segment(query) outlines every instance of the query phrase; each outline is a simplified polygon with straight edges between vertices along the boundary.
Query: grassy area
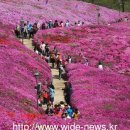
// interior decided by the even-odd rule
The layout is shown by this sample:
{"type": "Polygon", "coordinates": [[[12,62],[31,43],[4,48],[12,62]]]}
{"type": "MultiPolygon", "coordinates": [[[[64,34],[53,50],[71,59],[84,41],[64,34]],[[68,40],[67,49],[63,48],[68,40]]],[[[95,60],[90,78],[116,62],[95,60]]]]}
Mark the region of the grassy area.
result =
{"type": "MultiPolygon", "coordinates": [[[[87,2],[93,3],[91,2],[94,1],[94,4],[96,4],[107,7],[113,9],[119,10],[120,6],[120,3],[119,5],[118,0],[82,0],[82,1],[87,2]]],[[[124,7],[126,12],[130,12],[130,0],[124,0],[125,2],[125,6],[124,7]]]]}

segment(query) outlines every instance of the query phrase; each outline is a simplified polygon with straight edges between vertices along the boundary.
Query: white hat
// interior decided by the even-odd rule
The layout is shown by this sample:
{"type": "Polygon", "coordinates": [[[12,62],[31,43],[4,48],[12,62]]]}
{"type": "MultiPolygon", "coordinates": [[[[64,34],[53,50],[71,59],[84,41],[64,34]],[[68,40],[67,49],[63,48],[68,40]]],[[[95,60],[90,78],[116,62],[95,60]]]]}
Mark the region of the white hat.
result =
{"type": "Polygon", "coordinates": [[[39,81],[38,85],[42,85],[41,81],[40,83],[39,81]]]}

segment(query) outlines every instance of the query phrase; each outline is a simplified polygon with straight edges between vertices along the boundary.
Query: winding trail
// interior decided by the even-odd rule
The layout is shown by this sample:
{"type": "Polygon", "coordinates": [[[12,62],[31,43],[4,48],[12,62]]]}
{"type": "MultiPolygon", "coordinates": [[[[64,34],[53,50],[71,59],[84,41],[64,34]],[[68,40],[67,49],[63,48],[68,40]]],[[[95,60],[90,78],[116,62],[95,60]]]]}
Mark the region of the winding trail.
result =
{"type": "MultiPolygon", "coordinates": [[[[54,104],[57,104],[61,102],[59,101],[64,101],[65,102],[63,89],[65,88],[65,83],[64,85],[65,81],[63,79],[59,80],[58,76],[59,78],[58,74],[59,76],[59,71],[58,70],[54,68],[55,69],[51,69],[53,80],[53,84],[55,88],[55,91],[54,104]]],[[[33,51],[34,46],[33,48],[32,44],[32,39],[28,40],[30,39],[25,39],[24,38],[23,43],[25,46],[33,51]]],[[[20,41],[22,42],[21,38],[20,41]]],[[[52,65],[50,64],[49,64],[50,66],[52,65]]]]}
{"type": "Polygon", "coordinates": [[[53,84],[55,87],[55,93],[54,104],[58,104],[60,101],[64,101],[65,102],[63,90],[65,87],[65,83],[64,85],[65,81],[63,79],[59,80],[59,76],[57,75],[59,75],[59,71],[56,69],[51,69],[53,78],[53,84]]]}

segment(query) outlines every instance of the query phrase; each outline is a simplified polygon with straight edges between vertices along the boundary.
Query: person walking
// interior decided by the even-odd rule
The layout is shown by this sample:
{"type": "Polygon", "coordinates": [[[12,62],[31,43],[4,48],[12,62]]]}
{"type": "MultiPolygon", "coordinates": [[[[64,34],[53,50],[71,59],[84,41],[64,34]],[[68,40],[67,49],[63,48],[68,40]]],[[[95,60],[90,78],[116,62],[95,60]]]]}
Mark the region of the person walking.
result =
{"type": "Polygon", "coordinates": [[[59,68],[59,81],[62,77],[62,76],[65,71],[62,65],[62,63],[59,68]]]}
{"type": "Polygon", "coordinates": [[[78,109],[77,108],[74,110],[73,117],[75,120],[78,120],[80,113],[78,109]]]}
{"type": "Polygon", "coordinates": [[[34,36],[38,30],[37,23],[34,23],[33,26],[32,33],[32,37],[34,37],[34,36]]]}
{"type": "Polygon", "coordinates": [[[21,18],[20,23],[20,29],[21,35],[23,35],[24,29],[24,23],[25,23],[23,18],[21,18]]]}
{"type": "Polygon", "coordinates": [[[98,66],[99,70],[103,70],[103,65],[101,61],[99,61],[98,66]]]}
{"type": "Polygon", "coordinates": [[[84,65],[88,66],[88,59],[85,59],[85,61],[84,65]]]}
{"type": "Polygon", "coordinates": [[[50,50],[48,44],[46,44],[45,47],[45,55],[49,55],[50,50]]]}
{"type": "Polygon", "coordinates": [[[72,88],[71,83],[67,82],[65,91],[65,95],[66,93],[65,97],[67,104],[70,104],[70,101],[72,93],[72,88]]]}
{"type": "Polygon", "coordinates": [[[46,56],[45,54],[45,60],[48,64],[50,60],[50,56],[48,55],[46,56]]]}
{"type": "Polygon", "coordinates": [[[40,81],[35,87],[35,89],[37,90],[37,94],[38,96],[41,92],[41,88],[42,84],[40,81]]]}
{"type": "Polygon", "coordinates": [[[30,40],[31,37],[32,25],[33,24],[28,24],[27,28],[28,32],[28,36],[30,40]]]}
{"type": "Polygon", "coordinates": [[[24,37],[26,40],[28,32],[27,24],[25,22],[24,27],[24,32],[23,30],[24,37]]]}
{"type": "Polygon", "coordinates": [[[59,27],[58,21],[56,19],[54,23],[54,28],[59,27]]]}
{"type": "Polygon", "coordinates": [[[68,56],[68,63],[72,63],[72,59],[71,56],[68,56]]]}
{"type": "Polygon", "coordinates": [[[20,26],[18,24],[15,29],[15,34],[18,39],[20,36],[20,26]]]}
{"type": "Polygon", "coordinates": [[[42,43],[40,46],[41,52],[42,50],[42,54],[44,57],[45,53],[45,46],[46,46],[43,40],[42,43]]]}
{"type": "Polygon", "coordinates": [[[44,103],[45,104],[47,104],[49,102],[48,98],[49,100],[49,96],[48,92],[44,90],[42,94],[43,95],[44,103]]]}
{"type": "Polygon", "coordinates": [[[61,21],[59,27],[64,27],[64,25],[63,21],[61,21]]]}
{"type": "Polygon", "coordinates": [[[58,53],[56,57],[56,59],[57,69],[59,69],[60,65],[62,62],[62,57],[60,53],[58,53]]]}
{"type": "Polygon", "coordinates": [[[53,109],[52,110],[50,103],[49,105],[48,103],[47,108],[45,112],[48,116],[52,116],[54,114],[53,109]]]}
{"type": "Polygon", "coordinates": [[[57,51],[56,45],[53,50],[53,51],[55,55],[55,57],[58,53],[58,49],[57,51]]]}
{"type": "Polygon", "coordinates": [[[70,119],[71,117],[72,119],[73,113],[73,108],[72,110],[71,106],[68,106],[67,110],[66,111],[70,119]]]}
{"type": "Polygon", "coordinates": [[[81,26],[82,24],[83,23],[79,20],[77,24],[77,26],[81,26]]]}
{"type": "Polygon", "coordinates": [[[51,19],[48,23],[48,27],[49,29],[54,27],[54,25],[51,19]]]}
{"type": "Polygon", "coordinates": [[[49,90],[50,100],[53,107],[54,98],[55,94],[55,90],[53,89],[55,89],[53,84],[51,83],[49,87],[49,90]]]}
{"type": "Polygon", "coordinates": [[[51,54],[51,58],[52,68],[54,68],[55,64],[55,55],[53,51],[51,54]]]}
{"type": "Polygon", "coordinates": [[[44,21],[41,26],[41,29],[44,30],[46,29],[46,25],[44,21]]]}
{"type": "Polygon", "coordinates": [[[65,27],[69,27],[70,25],[70,24],[68,19],[65,24],[65,27]]]}

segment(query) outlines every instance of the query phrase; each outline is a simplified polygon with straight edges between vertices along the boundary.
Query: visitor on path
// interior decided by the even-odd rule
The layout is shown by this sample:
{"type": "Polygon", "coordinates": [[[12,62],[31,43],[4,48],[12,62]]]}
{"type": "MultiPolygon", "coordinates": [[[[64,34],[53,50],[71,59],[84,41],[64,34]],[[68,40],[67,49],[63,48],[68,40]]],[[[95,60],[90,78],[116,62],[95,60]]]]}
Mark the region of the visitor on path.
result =
{"type": "Polygon", "coordinates": [[[64,27],[64,25],[63,21],[61,21],[59,27],[64,27]]]}
{"type": "Polygon", "coordinates": [[[71,56],[68,56],[68,60],[67,58],[68,63],[72,63],[72,59],[71,56]]]}
{"type": "Polygon", "coordinates": [[[55,64],[55,55],[53,51],[51,54],[51,58],[52,68],[54,68],[55,64]]]}
{"type": "Polygon", "coordinates": [[[78,109],[77,108],[74,110],[73,117],[76,121],[79,117],[80,113],[78,109]]]}
{"type": "Polygon", "coordinates": [[[18,24],[15,29],[15,34],[17,38],[20,38],[20,32],[21,34],[20,30],[20,26],[18,24]]]}
{"type": "Polygon", "coordinates": [[[45,55],[49,55],[50,51],[48,44],[46,44],[45,47],[45,55]]]}
{"type": "Polygon", "coordinates": [[[71,118],[67,112],[68,106],[70,106],[66,104],[65,107],[65,108],[62,114],[62,118],[66,120],[67,119],[71,119],[71,118]]]}
{"type": "Polygon", "coordinates": [[[88,66],[88,59],[85,59],[85,61],[84,65],[88,66]]]}
{"type": "Polygon", "coordinates": [[[55,55],[55,57],[58,53],[58,49],[57,51],[56,45],[53,50],[53,51],[55,55]]]}
{"type": "Polygon", "coordinates": [[[99,61],[98,66],[99,69],[102,70],[103,70],[103,65],[101,61],[99,61]]]}
{"type": "Polygon", "coordinates": [[[86,23],[82,22],[82,26],[83,25],[86,23]]]}
{"type": "Polygon", "coordinates": [[[45,89],[42,93],[43,98],[44,102],[44,104],[48,104],[49,100],[49,95],[47,91],[45,89]]]}
{"type": "Polygon", "coordinates": [[[27,27],[28,31],[29,39],[31,38],[31,33],[33,26],[32,28],[32,24],[29,24],[27,27]]]}
{"type": "Polygon", "coordinates": [[[32,31],[32,37],[34,37],[34,36],[37,32],[38,30],[37,23],[34,23],[32,31]]]}
{"type": "Polygon", "coordinates": [[[60,80],[65,72],[64,67],[63,69],[62,63],[59,68],[59,80],[60,80]]]}
{"type": "Polygon", "coordinates": [[[36,46],[34,46],[34,52],[37,54],[39,54],[39,52],[36,46]]]}
{"type": "Polygon", "coordinates": [[[21,34],[23,34],[24,28],[24,22],[25,24],[23,17],[20,21],[20,30],[21,34]]]}
{"type": "Polygon", "coordinates": [[[80,113],[78,109],[76,108],[72,108],[70,105],[66,104],[62,101],[58,104],[55,104],[54,107],[54,109],[51,103],[49,102],[48,102],[46,111],[45,112],[47,115],[48,113],[48,116],[56,115],[54,116],[58,117],[62,118],[66,120],[67,119],[72,119],[72,118],[76,120],[79,119],[79,115],[80,113]]]}
{"type": "Polygon", "coordinates": [[[55,93],[54,89],[55,89],[53,84],[51,83],[49,87],[49,90],[50,100],[53,107],[54,97],[55,93]]]}
{"type": "Polygon", "coordinates": [[[33,31],[33,27],[34,26],[30,25],[29,36],[29,40],[31,37],[32,39],[34,35],[33,31]],[[31,28],[31,26],[32,26],[32,27],[31,28]]]}
{"type": "Polygon", "coordinates": [[[54,27],[54,25],[51,19],[48,23],[48,27],[49,29],[54,27]]]}
{"type": "Polygon", "coordinates": [[[59,111],[58,108],[58,104],[55,104],[54,107],[53,111],[55,115],[57,115],[59,111]]]}
{"type": "Polygon", "coordinates": [[[58,114],[57,112],[56,116],[61,118],[62,117],[63,109],[62,111],[61,106],[62,105],[58,104],[57,110],[58,114]]]}
{"type": "Polygon", "coordinates": [[[65,24],[65,27],[69,27],[70,25],[70,24],[68,19],[65,24]]]}
{"type": "Polygon", "coordinates": [[[69,105],[66,111],[68,116],[68,118],[72,118],[73,116],[73,110],[69,105]]]}
{"type": "Polygon", "coordinates": [[[74,26],[77,26],[77,22],[76,23],[75,21],[74,26]]]}
{"type": "Polygon", "coordinates": [[[60,101],[60,103],[55,105],[53,110],[55,115],[58,117],[62,117],[63,112],[64,114],[65,108],[64,110],[65,106],[63,102],[61,103],[60,101]]]}
{"type": "Polygon", "coordinates": [[[38,106],[40,106],[40,108],[43,104],[43,98],[39,93],[38,98],[38,106]]]}
{"type": "Polygon", "coordinates": [[[35,87],[35,88],[37,91],[37,95],[40,95],[42,90],[41,89],[42,83],[38,83],[35,87]]]}
{"type": "Polygon", "coordinates": [[[41,26],[41,29],[44,30],[46,29],[46,25],[44,21],[41,26]]]}
{"type": "Polygon", "coordinates": [[[77,26],[81,26],[82,24],[83,23],[79,20],[77,24],[77,26]]]}
{"type": "Polygon", "coordinates": [[[58,21],[56,19],[54,23],[54,28],[59,27],[58,21]]]}
{"type": "Polygon", "coordinates": [[[45,112],[48,116],[52,116],[54,112],[53,113],[53,108],[52,110],[50,103],[49,105],[48,103],[47,108],[45,112]]]}
{"type": "Polygon", "coordinates": [[[25,22],[24,27],[24,31],[23,32],[25,40],[27,38],[28,30],[27,24],[25,22]]]}
{"type": "Polygon", "coordinates": [[[45,55],[45,60],[48,64],[50,62],[50,58],[49,54],[47,55],[45,55]]]}
{"type": "Polygon", "coordinates": [[[60,101],[60,105],[62,110],[64,111],[65,109],[65,103],[62,101],[60,101]]]}
{"type": "Polygon", "coordinates": [[[39,22],[38,21],[37,26],[38,30],[42,29],[41,28],[41,23],[39,22]]]}
{"type": "Polygon", "coordinates": [[[70,101],[72,93],[72,88],[71,83],[67,82],[65,90],[65,97],[67,104],[70,104],[70,101]]]}
{"type": "Polygon", "coordinates": [[[62,57],[60,53],[58,53],[58,56],[57,54],[56,59],[57,69],[59,69],[60,65],[62,62],[62,57]]]}
{"type": "Polygon", "coordinates": [[[45,53],[45,47],[46,45],[43,40],[42,43],[40,46],[41,52],[42,50],[42,54],[44,57],[45,53]]]}

